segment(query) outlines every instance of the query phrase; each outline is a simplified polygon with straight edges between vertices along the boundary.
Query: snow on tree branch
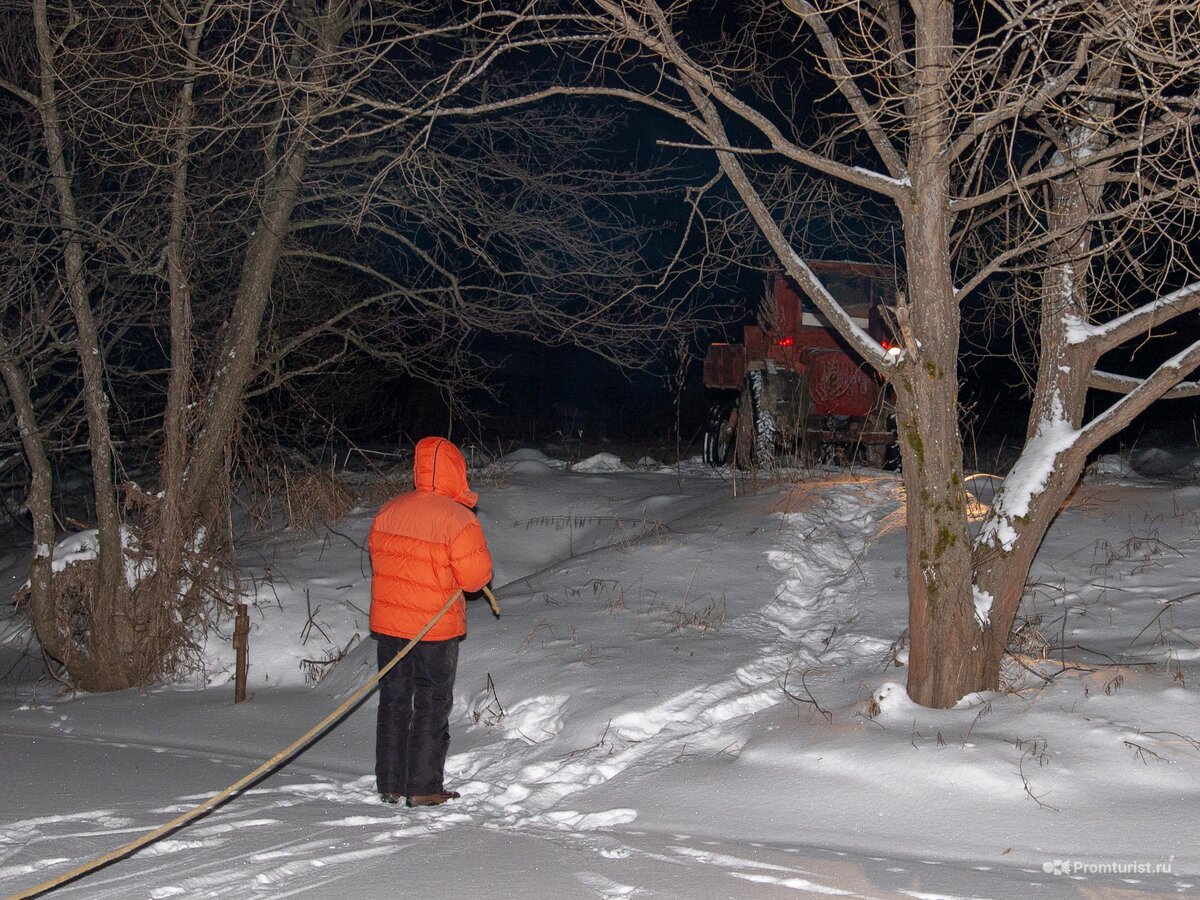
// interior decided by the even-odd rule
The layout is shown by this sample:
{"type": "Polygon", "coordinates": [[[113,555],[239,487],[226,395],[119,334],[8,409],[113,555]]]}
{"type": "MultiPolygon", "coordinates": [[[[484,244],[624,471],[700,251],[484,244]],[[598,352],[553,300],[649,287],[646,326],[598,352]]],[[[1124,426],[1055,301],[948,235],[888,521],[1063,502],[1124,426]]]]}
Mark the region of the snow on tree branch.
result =
{"type": "Polygon", "coordinates": [[[993,502],[991,509],[976,541],[977,546],[995,544],[1007,551],[1012,551],[1018,536],[1015,521],[1027,515],[1030,511],[1033,498],[1047,487],[1060,455],[1074,447],[1083,432],[1075,428],[1063,417],[1060,406],[1056,415],[1041,422],[1034,437],[1027,443],[1019,459],[1005,479],[993,502]]]}
{"type": "Polygon", "coordinates": [[[1163,322],[1189,311],[1200,308],[1200,282],[1193,282],[1108,322],[1097,324],[1083,322],[1076,316],[1067,316],[1067,339],[1070,344],[1076,345],[1096,342],[1106,349],[1111,349],[1163,322]]]}
{"type": "MultiPolygon", "coordinates": [[[[1089,375],[1089,388],[1122,394],[1127,394],[1141,385],[1145,379],[1096,370],[1089,375]]],[[[1162,395],[1162,399],[1179,399],[1200,396],[1200,383],[1193,381],[1179,383],[1162,395]]]]}

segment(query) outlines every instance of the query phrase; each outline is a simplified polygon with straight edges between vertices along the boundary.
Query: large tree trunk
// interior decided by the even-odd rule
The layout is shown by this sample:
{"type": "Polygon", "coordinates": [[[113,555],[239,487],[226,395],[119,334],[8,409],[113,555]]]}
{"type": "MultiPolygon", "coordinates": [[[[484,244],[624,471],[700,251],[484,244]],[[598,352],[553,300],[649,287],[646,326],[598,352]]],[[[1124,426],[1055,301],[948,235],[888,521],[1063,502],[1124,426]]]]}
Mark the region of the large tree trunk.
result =
{"type": "Polygon", "coordinates": [[[70,635],[61,627],[53,586],[52,551],[55,541],[55,527],[52,505],[52,472],[30,392],[28,379],[9,353],[8,341],[0,349],[0,373],[17,416],[17,423],[24,455],[31,475],[30,487],[26,502],[32,517],[34,549],[31,565],[29,597],[30,616],[42,647],[50,657],[64,663],[72,661],[78,654],[70,635]]]}
{"type": "Polygon", "coordinates": [[[80,663],[80,687],[92,690],[114,690],[134,684],[135,634],[140,623],[128,616],[121,531],[122,523],[112,472],[112,443],[108,417],[109,402],[104,386],[104,360],[99,331],[93,314],[82,236],[71,174],[67,167],[57,93],[54,40],[48,19],[46,0],[35,0],[33,10],[40,67],[40,115],[50,170],[59,203],[58,216],[62,232],[64,289],[74,318],[86,416],[99,542],[99,549],[90,601],[90,629],[85,642],[86,663],[80,663]]]}
{"type": "MultiPolygon", "coordinates": [[[[1002,485],[993,509],[997,514],[984,525],[978,545],[976,582],[982,594],[992,600],[984,634],[984,666],[979,689],[998,689],[1003,657],[1038,547],[1082,474],[1092,442],[1066,438],[1079,430],[1084,417],[1090,374],[1099,359],[1094,346],[1069,341],[1069,323],[1091,321],[1094,211],[1100,207],[1109,165],[1092,163],[1051,182],[1046,227],[1053,237],[1040,285],[1039,310],[1039,361],[1033,401],[1027,426],[1025,451],[1014,469],[1024,473],[1045,450],[1056,429],[1064,435],[1044,478],[1045,486],[1013,509],[1008,487],[1002,485]]],[[[1089,129],[1086,123],[1070,123],[1060,158],[1079,164],[1103,149],[1104,142],[1098,129],[1089,129]]],[[[1089,84],[1108,91],[1116,86],[1112,66],[1095,63],[1089,73],[1089,84]]],[[[1111,106],[1088,105],[1098,120],[1111,115],[1111,106]]]]}
{"type": "Polygon", "coordinates": [[[184,550],[197,535],[197,523],[185,514],[187,471],[191,441],[192,405],[194,378],[194,342],[192,334],[191,278],[185,245],[189,213],[188,194],[192,132],[195,110],[194,98],[196,65],[205,24],[202,18],[187,35],[185,79],[180,89],[174,125],[176,132],[171,150],[172,174],[169,203],[169,223],[165,251],[169,297],[170,362],[163,422],[163,439],[160,464],[161,494],[152,522],[153,533],[142,535],[154,552],[156,569],[141,587],[141,604],[155,610],[172,610],[185,576],[184,550]]]}
{"type": "Polygon", "coordinates": [[[902,314],[906,356],[895,377],[900,443],[907,496],[908,578],[910,633],[908,692],[917,704],[947,708],[978,686],[981,661],[972,590],[971,555],[963,477],[957,374],[960,317],[951,279],[948,214],[949,174],[942,158],[947,132],[945,93],[952,47],[952,7],[938,0],[918,4],[915,47],[918,85],[912,102],[915,126],[910,149],[911,204],[903,209],[909,290],[902,314]]]}
{"type": "Polygon", "coordinates": [[[243,262],[233,310],[217,359],[212,363],[213,379],[207,390],[209,399],[201,432],[197,437],[188,471],[185,514],[203,518],[211,503],[217,474],[223,465],[230,441],[240,423],[245,390],[254,375],[262,322],[270,299],[272,284],[308,163],[310,130],[322,111],[330,85],[337,47],[350,23],[351,10],[345,0],[331,0],[327,13],[310,21],[317,37],[301,107],[287,116],[289,129],[280,155],[267,172],[259,217],[243,262]]]}

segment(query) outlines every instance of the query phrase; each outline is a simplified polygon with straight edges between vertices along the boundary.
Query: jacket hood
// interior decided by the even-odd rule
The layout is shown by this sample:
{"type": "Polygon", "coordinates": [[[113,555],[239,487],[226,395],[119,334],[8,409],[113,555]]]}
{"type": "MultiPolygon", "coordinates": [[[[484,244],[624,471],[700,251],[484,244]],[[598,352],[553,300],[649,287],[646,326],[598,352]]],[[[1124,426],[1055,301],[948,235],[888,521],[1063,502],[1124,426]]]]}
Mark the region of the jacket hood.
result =
{"type": "Polygon", "coordinates": [[[449,497],[469,508],[474,508],[479,496],[468,488],[466,463],[459,449],[448,440],[438,437],[425,437],[416,444],[414,459],[414,490],[436,493],[449,497]]]}

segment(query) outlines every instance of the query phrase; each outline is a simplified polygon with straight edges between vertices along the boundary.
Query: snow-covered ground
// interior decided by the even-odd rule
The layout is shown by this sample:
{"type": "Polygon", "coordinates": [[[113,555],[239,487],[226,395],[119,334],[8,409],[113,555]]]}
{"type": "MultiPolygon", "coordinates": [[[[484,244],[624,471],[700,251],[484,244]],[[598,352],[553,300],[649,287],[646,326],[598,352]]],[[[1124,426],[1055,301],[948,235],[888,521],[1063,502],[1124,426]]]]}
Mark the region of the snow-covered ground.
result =
{"type": "MultiPolygon", "coordinates": [[[[382,806],[373,791],[373,697],[298,759],[207,816],[148,848],[56,892],[63,897],[338,897],[512,898],[1055,897],[1161,896],[1200,891],[1200,589],[1200,489],[1192,456],[1142,461],[1140,476],[1115,458],[1100,460],[1057,521],[1037,559],[1025,607],[1027,654],[1007,663],[1008,689],[941,712],[915,707],[904,694],[905,550],[902,485],[890,472],[833,470],[748,483],[689,462],[675,469],[596,456],[572,468],[529,449],[505,458],[502,475],[481,479],[479,514],[496,558],[500,619],[475,602],[460,662],[447,782],[464,797],[439,809],[382,806]]],[[[13,669],[0,689],[3,795],[0,805],[0,894],[29,888],[163,823],[241,776],[301,734],[374,671],[374,645],[367,635],[369,506],[326,529],[241,548],[242,574],[254,597],[249,703],[233,705],[228,639],[212,635],[205,680],[152,692],[67,697],[13,669]],[[341,664],[321,664],[350,644],[341,664]]],[[[4,626],[5,672],[27,639],[12,619],[4,626]]],[[[992,483],[984,476],[972,481],[986,501],[992,483]]]]}

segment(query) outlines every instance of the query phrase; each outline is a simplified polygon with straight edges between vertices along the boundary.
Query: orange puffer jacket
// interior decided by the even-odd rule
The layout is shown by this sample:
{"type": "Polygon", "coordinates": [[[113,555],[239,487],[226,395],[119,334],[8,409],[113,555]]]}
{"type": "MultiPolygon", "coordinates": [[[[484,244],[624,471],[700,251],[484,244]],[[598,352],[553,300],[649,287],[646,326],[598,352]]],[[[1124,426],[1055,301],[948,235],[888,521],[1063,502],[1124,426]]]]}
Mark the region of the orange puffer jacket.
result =
{"type": "MultiPolygon", "coordinates": [[[[373,571],[371,594],[370,625],[372,632],[403,638],[414,637],[457,589],[477,592],[493,577],[492,561],[481,526],[471,510],[478,498],[468,487],[465,461],[456,447],[444,438],[426,437],[417,444],[414,462],[414,490],[389,500],[378,513],[370,529],[369,548],[373,571]]],[[[460,598],[422,640],[431,641],[452,639],[466,634],[465,602],[460,598]]]]}

